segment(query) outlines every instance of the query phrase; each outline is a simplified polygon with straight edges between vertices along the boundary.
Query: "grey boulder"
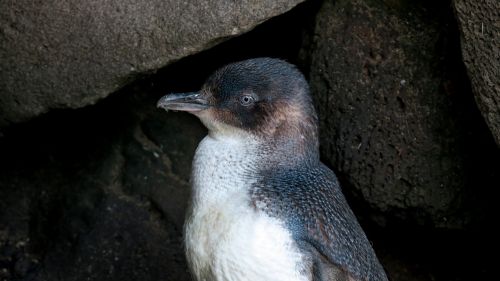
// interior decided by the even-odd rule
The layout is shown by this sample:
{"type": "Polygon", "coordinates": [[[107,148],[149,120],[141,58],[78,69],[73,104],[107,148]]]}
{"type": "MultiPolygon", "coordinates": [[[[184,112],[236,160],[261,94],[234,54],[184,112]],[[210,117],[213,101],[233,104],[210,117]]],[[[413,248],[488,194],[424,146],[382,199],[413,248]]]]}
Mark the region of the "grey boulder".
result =
{"type": "Polygon", "coordinates": [[[455,11],[461,32],[461,43],[463,59],[468,71],[477,104],[493,135],[498,146],[500,146],[500,1],[496,0],[484,0],[480,1],[472,0],[455,0],[454,5],[455,11]]]}
{"type": "Polygon", "coordinates": [[[116,1],[84,1],[74,0],[22,1],[0,0],[0,126],[23,121],[54,108],[77,108],[92,104],[120,88],[139,74],[151,72],[181,58],[211,47],[228,38],[246,32],[265,20],[289,10],[303,0],[243,1],[221,0],[210,1],[196,0],[191,1],[169,0],[136,1],[130,0],[116,1]]]}

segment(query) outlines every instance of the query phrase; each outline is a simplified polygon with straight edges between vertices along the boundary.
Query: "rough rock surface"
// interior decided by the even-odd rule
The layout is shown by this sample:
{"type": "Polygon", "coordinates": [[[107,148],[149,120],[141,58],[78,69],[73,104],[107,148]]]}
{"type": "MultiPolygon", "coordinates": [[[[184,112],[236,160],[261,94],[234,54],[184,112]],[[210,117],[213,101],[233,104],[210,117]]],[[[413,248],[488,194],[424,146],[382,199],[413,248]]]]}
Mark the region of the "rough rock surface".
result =
{"type": "Polygon", "coordinates": [[[54,108],[76,108],[91,104],[117,90],[139,74],[152,71],[181,58],[208,48],[227,38],[246,32],[258,24],[295,6],[300,0],[258,1],[249,0],[241,1],[222,0],[212,1],[197,0],[193,1],[168,0],[142,1],[90,1],[68,0],[30,1],[1,0],[0,8],[0,126],[25,120],[54,108]]]}
{"type": "MultiPolygon", "coordinates": [[[[449,77],[449,73],[460,71],[459,67],[450,67],[446,61],[446,36],[442,29],[445,25],[438,20],[443,15],[435,15],[407,1],[338,0],[325,2],[318,15],[312,45],[310,78],[321,121],[321,149],[324,159],[336,169],[347,184],[346,188],[371,206],[374,215],[386,214],[378,219],[383,224],[388,215],[406,220],[414,220],[418,224],[445,227],[461,227],[467,224],[468,216],[462,212],[469,197],[468,161],[466,147],[479,144],[467,143],[467,134],[472,135],[466,128],[468,112],[464,96],[467,90],[456,77],[449,77]]],[[[488,170],[488,165],[480,161],[475,163],[488,170]]],[[[494,182],[486,182],[486,186],[493,188],[494,182]]],[[[477,189],[477,183],[473,183],[469,189],[477,189]]],[[[476,182],[482,177],[475,177],[476,182]]]]}
{"type": "Polygon", "coordinates": [[[123,281],[142,280],[168,280],[175,281],[190,280],[182,246],[182,228],[189,191],[188,180],[191,160],[198,141],[207,132],[194,117],[183,114],[166,114],[155,108],[155,96],[137,104],[138,99],[111,99],[94,107],[78,111],[61,111],[7,130],[0,140],[0,238],[0,280],[119,280],[123,281]]]}
{"type": "Polygon", "coordinates": [[[454,0],[454,6],[462,36],[461,40],[463,59],[469,74],[478,106],[492,133],[498,146],[500,146],[500,1],[496,0],[454,0]]]}

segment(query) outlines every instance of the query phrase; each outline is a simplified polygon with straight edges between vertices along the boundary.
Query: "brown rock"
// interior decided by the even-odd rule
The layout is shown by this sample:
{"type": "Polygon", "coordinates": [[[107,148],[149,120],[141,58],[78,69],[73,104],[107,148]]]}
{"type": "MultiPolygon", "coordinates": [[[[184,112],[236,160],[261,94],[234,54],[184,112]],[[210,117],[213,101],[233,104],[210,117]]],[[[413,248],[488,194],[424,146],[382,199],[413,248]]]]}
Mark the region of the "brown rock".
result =
{"type": "Polygon", "coordinates": [[[401,3],[406,1],[377,2],[361,0],[326,1],[318,14],[312,51],[312,62],[310,76],[312,89],[318,108],[321,125],[321,148],[323,156],[339,173],[353,189],[348,191],[355,193],[376,210],[385,214],[405,219],[414,219],[420,224],[432,224],[442,226],[453,226],[462,225],[464,219],[455,213],[462,205],[465,183],[464,157],[462,153],[461,138],[465,134],[459,123],[458,114],[453,111],[454,93],[447,88],[447,82],[443,69],[443,59],[437,49],[442,36],[438,22],[426,13],[419,14],[419,10],[415,8],[409,9],[410,15],[401,3]]]}

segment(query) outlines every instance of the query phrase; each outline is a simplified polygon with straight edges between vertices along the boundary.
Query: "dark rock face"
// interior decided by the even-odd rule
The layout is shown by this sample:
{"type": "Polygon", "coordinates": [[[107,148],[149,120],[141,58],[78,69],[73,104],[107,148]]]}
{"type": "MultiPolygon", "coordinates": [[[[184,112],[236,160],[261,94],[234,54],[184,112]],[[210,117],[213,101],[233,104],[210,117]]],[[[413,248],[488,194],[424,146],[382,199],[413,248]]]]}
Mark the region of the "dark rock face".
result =
{"type": "Polygon", "coordinates": [[[500,44],[499,40],[500,28],[500,2],[496,0],[485,0],[481,1],[469,0],[454,0],[454,7],[459,24],[462,38],[461,42],[463,58],[465,64],[472,84],[477,104],[493,135],[497,143],[500,147],[500,44]]]}
{"type": "Polygon", "coordinates": [[[207,132],[193,116],[166,114],[155,108],[155,97],[148,99],[111,99],[96,107],[78,112],[59,112],[21,126],[6,130],[4,137],[0,138],[0,275],[3,280],[191,280],[186,266],[182,245],[182,228],[189,191],[188,181],[191,159],[197,144],[207,132]]]}
{"type": "Polygon", "coordinates": [[[326,1],[318,14],[311,54],[312,58],[310,76],[312,89],[318,109],[321,123],[321,147],[324,159],[339,171],[340,176],[351,186],[355,194],[370,205],[373,210],[383,214],[416,221],[420,225],[433,225],[441,227],[461,227],[467,224],[468,217],[463,211],[467,193],[466,148],[467,131],[464,127],[466,111],[460,106],[464,90],[456,78],[448,77],[450,70],[440,46],[445,39],[438,19],[404,1],[379,2],[359,0],[351,1],[341,0],[336,2],[326,1]]]}
{"type": "Polygon", "coordinates": [[[6,0],[0,2],[0,126],[25,120],[54,108],[76,108],[91,104],[117,90],[139,74],[153,71],[183,57],[211,47],[227,38],[246,32],[265,20],[289,10],[301,1],[231,1],[227,0],[209,1],[94,1],[65,0],[61,1],[14,1],[6,0]]]}

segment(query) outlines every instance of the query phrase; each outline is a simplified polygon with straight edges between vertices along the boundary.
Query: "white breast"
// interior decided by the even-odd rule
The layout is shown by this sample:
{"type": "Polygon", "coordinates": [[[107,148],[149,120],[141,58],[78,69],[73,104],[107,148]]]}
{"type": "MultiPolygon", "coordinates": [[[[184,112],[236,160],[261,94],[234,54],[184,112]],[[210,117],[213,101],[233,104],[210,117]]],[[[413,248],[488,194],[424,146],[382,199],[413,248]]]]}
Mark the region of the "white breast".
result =
{"type": "Polygon", "coordinates": [[[193,164],[192,187],[192,201],[185,229],[185,238],[187,258],[192,271],[198,281],[260,281],[302,281],[309,280],[302,265],[304,257],[300,254],[290,234],[279,221],[255,210],[252,206],[247,192],[254,179],[251,175],[258,160],[255,151],[258,147],[258,143],[250,139],[243,141],[239,139],[215,139],[208,136],[199,144],[193,164]]]}

